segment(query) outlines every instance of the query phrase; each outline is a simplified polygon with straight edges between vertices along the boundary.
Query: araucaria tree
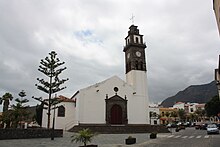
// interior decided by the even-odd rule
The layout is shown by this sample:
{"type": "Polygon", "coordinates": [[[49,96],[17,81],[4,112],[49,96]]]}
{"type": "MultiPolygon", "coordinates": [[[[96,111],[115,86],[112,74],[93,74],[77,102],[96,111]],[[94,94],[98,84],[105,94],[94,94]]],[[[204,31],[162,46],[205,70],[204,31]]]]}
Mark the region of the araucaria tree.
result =
{"type": "MultiPolygon", "coordinates": [[[[25,104],[28,102],[29,102],[29,100],[23,97],[27,96],[26,95],[25,91],[23,90],[17,94],[21,97],[20,98],[16,98],[15,101],[17,103],[12,105],[12,110],[13,110],[12,112],[14,121],[13,119],[13,127],[17,128],[20,122],[28,120],[29,112],[28,113],[27,109],[29,106],[25,104]]],[[[22,127],[20,123],[20,128],[22,127]]]]}
{"type": "Polygon", "coordinates": [[[38,98],[32,97],[35,99],[41,102],[45,105],[47,106],[48,112],[48,121],[47,128],[50,128],[50,116],[51,114],[52,104],[53,106],[55,101],[57,101],[56,98],[52,98],[52,94],[53,94],[66,88],[67,87],[61,87],[62,84],[68,80],[68,78],[66,79],[60,79],[58,76],[67,68],[65,67],[61,68],[61,66],[66,62],[60,62],[60,59],[56,57],[57,55],[58,54],[54,51],[52,51],[49,53],[49,57],[45,57],[47,58],[41,60],[40,63],[41,64],[38,69],[39,71],[49,78],[48,81],[38,78],[37,79],[39,82],[39,84],[36,84],[37,89],[38,89],[48,94],[48,99],[46,100],[42,100],[42,98],[38,98]]]}

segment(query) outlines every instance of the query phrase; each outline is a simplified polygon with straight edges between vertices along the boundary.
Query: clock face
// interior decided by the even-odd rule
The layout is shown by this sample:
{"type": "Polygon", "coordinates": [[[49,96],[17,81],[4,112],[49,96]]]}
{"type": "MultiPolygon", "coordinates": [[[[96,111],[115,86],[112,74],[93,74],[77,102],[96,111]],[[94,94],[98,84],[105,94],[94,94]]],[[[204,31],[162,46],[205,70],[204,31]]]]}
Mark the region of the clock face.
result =
{"type": "Polygon", "coordinates": [[[137,57],[140,57],[141,56],[141,52],[137,51],[136,54],[137,57]]]}
{"type": "Polygon", "coordinates": [[[128,53],[127,56],[127,58],[130,58],[130,53],[128,53]]]}

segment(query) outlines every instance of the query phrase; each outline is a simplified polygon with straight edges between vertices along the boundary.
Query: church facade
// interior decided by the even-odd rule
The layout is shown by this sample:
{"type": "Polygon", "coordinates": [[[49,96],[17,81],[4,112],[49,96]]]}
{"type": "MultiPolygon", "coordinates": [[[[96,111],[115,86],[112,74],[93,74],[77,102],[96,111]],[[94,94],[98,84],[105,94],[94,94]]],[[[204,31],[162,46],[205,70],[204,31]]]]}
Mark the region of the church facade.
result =
{"type": "MultiPolygon", "coordinates": [[[[147,72],[145,50],[146,46],[143,40],[143,35],[140,35],[137,26],[131,25],[129,28],[128,34],[125,40],[125,45],[123,51],[125,55],[126,82],[115,75],[101,82],[95,84],[91,86],[81,89],[74,94],[71,98],[74,101],[63,102],[59,104],[63,108],[60,110],[58,109],[55,113],[56,118],[55,124],[55,128],[61,128],[67,130],[76,125],[84,124],[93,125],[113,125],[142,124],[149,124],[149,103],[147,83],[147,72]],[[64,115],[62,118],[58,117],[59,111],[64,111],[68,115],[64,115]]],[[[43,112],[42,126],[45,127],[47,123],[47,118],[46,111],[43,112]]]]}

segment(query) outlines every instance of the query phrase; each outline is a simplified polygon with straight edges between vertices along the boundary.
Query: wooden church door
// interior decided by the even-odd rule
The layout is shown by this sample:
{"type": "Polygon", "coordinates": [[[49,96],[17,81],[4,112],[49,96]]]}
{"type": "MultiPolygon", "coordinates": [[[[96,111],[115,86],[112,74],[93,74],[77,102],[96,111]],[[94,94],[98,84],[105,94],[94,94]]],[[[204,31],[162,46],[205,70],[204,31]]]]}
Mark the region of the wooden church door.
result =
{"type": "Polygon", "coordinates": [[[116,104],[112,106],[111,111],[111,124],[122,124],[122,110],[121,106],[120,106],[116,104]]]}

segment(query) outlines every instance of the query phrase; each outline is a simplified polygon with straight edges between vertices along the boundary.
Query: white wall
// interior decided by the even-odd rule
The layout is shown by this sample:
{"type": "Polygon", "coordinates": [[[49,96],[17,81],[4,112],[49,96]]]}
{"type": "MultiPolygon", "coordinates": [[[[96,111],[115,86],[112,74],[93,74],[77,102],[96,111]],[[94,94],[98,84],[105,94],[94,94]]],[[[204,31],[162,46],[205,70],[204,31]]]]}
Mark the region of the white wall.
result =
{"type": "MultiPolygon", "coordinates": [[[[136,95],[145,96],[149,95],[148,94],[147,88],[148,90],[147,83],[147,76],[145,71],[131,70],[133,71],[128,72],[126,75],[126,80],[128,84],[133,86],[136,93],[136,95]]],[[[148,97],[147,98],[148,100],[148,97]]]]}
{"type": "Polygon", "coordinates": [[[133,95],[134,96],[130,98],[128,102],[128,123],[131,124],[149,124],[149,116],[148,112],[149,114],[148,106],[146,102],[146,97],[137,96],[133,95]]]}
{"type": "MultiPolygon", "coordinates": [[[[43,109],[42,118],[42,127],[47,128],[48,118],[48,114],[47,116],[48,110],[47,109],[43,109]]],[[[52,115],[50,118],[50,122],[52,122],[52,115]]],[[[52,125],[50,125],[50,128],[52,128],[52,125]]]]}
{"type": "Polygon", "coordinates": [[[130,107],[131,113],[129,113],[130,117],[131,117],[131,121],[130,123],[134,124],[138,123],[147,124],[145,123],[149,124],[149,100],[148,93],[147,80],[147,76],[145,71],[132,70],[126,74],[126,79],[127,83],[133,86],[135,91],[135,94],[133,94],[133,99],[130,100],[131,104],[129,105],[130,107]],[[143,117],[138,117],[138,115],[140,115],[143,117]]]}
{"type": "Polygon", "coordinates": [[[116,76],[113,77],[102,82],[81,90],[80,90],[79,94],[75,97],[77,100],[76,108],[78,115],[76,120],[80,123],[85,123],[92,124],[90,123],[99,124],[105,124],[106,122],[105,118],[106,110],[106,106],[105,102],[106,94],[108,94],[108,98],[109,98],[115,95],[114,88],[114,87],[118,87],[119,91],[117,93],[120,97],[124,98],[126,94],[126,96],[128,101],[127,105],[128,113],[128,123],[131,124],[145,124],[150,121],[148,119],[148,115],[145,110],[149,107],[146,104],[146,97],[143,98],[143,96],[133,94],[135,91],[132,87],[127,84],[122,80],[116,76]]]}
{"type": "MultiPolygon", "coordinates": [[[[62,129],[67,130],[74,126],[77,122],[75,120],[75,103],[73,102],[61,102],[61,103],[56,106],[58,106],[63,105],[65,108],[65,117],[57,117],[57,113],[58,111],[56,108],[55,113],[55,129],[62,129]]],[[[47,112],[48,114],[48,110],[44,109],[43,112],[42,123],[42,127],[48,128],[47,127],[48,117],[47,112]]],[[[53,120],[54,110],[51,110],[50,124],[50,128],[52,128],[53,120]]]]}
{"type": "MultiPolygon", "coordinates": [[[[57,120],[55,124],[56,127],[54,128],[58,128],[62,129],[67,130],[73,127],[77,122],[75,120],[75,103],[71,102],[65,102],[61,103],[65,108],[66,109],[65,116],[66,117],[56,117],[57,120]]],[[[56,116],[57,116],[57,112],[58,112],[56,109],[56,116]]]]}
{"type": "Polygon", "coordinates": [[[130,87],[123,81],[119,78],[115,76],[102,82],[89,87],[81,90],[80,89],[79,96],[75,98],[77,98],[77,113],[79,113],[78,120],[79,118],[79,123],[87,123],[92,124],[90,123],[99,124],[104,124],[106,123],[105,119],[106,109],[105,98],[106,100],[106,94],[107,94],[109,98],[115,95],[114,88],[114,87],[118,87],[119,91],[116,93],[123,98],[124,98],[126,92],[127,93],[127,97],[131,97],[128,95],[133,91],[131,87],[130,87]]]}
{"type": "MultiPolygon", "coordinates": [[[[146,96],[147,92],[144,89],[137,86],[137,89],[134,89],[133,86],[129,85],[124,81],[116,76],[114,76],[104,81],[91,86],[80,90],[78,94],[74,97],[76,100],[76,108],[75,103],[71,102],[62,102],[61,104],[65,106],[66,110],[66,116],[62,118],[62,117],[56,117],[55,128],[61,128],[65,130],[79,123],[86,124],[105,124],[106,122],[105,118],[106,112],[106,102],[105,104],[106,94],[107,94],[109,98],[115,95],[114,87],[118,87],[119,91],[117,93],[120,97],[125,98],[125,94],[127,99],[128,124],[149,124],[149,116],[148,97],[146,96]]],[[[42,126],[47,128],[47,110],[43,110],[43,115],[42,126]]],[[[53,111],[51,111],[51,126],[52,128],[53,111]]],[[[138,77],[137,76],[138,81],[147,81],[138,77]]],[[[57,110],[55,115],[57,116],[57,110]]]]}

